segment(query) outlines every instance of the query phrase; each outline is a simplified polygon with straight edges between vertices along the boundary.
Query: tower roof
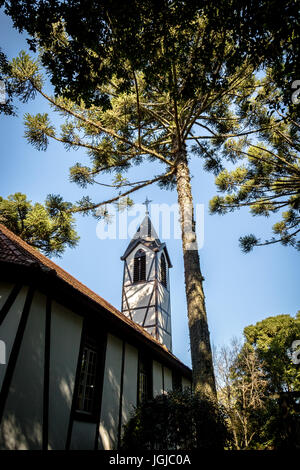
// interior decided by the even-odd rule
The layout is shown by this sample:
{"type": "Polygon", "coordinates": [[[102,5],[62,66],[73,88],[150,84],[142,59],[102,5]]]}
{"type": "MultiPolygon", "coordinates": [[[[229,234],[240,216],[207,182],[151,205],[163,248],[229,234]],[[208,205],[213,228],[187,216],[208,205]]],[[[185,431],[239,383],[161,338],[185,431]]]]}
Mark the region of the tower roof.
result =
{"type": "Polygon", "coordinates": [[[154,228],[150,218],[147,210],[145,216],[132,239],[130,242],[121,259],[122,260],[126,259],[127,257],[138,244],[142,244],[147,247],[154,251],[159,251],[164,250],[166,255],[169,267],[173,267],[166,247],[166,244],[161,242],[154,228]]]}

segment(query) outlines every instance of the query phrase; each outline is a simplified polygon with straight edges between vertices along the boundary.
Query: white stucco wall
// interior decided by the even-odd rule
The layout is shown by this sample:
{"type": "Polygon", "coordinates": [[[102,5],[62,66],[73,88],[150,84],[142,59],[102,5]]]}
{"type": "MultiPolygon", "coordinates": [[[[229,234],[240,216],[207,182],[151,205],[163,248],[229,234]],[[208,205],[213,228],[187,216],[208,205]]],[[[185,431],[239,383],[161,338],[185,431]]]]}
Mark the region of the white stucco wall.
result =
{"type": "Polygon", "coordinates": [[[169,293],[162,284],[159,283],[158,286],[158,302],[161,307],[168,312],[170,307],[169,304],[169,293]]]}
{"type": "Polygon", "coordinates": [[[164,391],[167,392],[172,390],[173,389],[172,382],[172,372],[169,368],[165,367],[163,368],[164,376],[164,391]]]}
{"type": "Polygon", "coordinates": [[[159,362],[155,361],[153,361],[153,396],[159,395],[163,393],[162,370],[162,366],[159,362]]]}
{"type": "Polygon", "coordinates": [[[60,450],[65,448],[74,388],[76,370],[79,352],[82,327],[82,318],[56,302],[52,302],[52,308],[51,323],[50,372],[49,395],[49,448],[60,450]]]}
{"type": "Polygon", "coordinates": [[[9,295],[12,291],[14,286],[14,284],[0,281],[0,310],[1,310],[7,299],[9,295]]]}
{"type": "MultiPolygon", "coordinates": [[[[0,338],[5,344],[6,360],[6,364],[0,364],[0,388],[1,389],[7,365],[9,361],[11,351],[21,316],[23,310],[26,297],[28,291],[28,287],[23,287],[15,300],[5,318],[0,327],[0,338]]],[[[9,294],[10,290],[8,284],[0,284],[0,297],[4,303],[9,294]]]]}
{"type": "Polygon", "coordinates": [[[153,291],[154,285],[153,281],[140,284],[134,284],[129,286],[125,286],[124,290],[126,295],[127,302],[126,303],[126,309],[129,306],[130,309],[142,307],[147,307],[149,303],[153,304],[155,303],[155,299],[153,291]]]}
{"type": "Polygon", "coordinates": [[[123,342],[118,338],[108,333],[105,365],[103,391],[101,409],[101,416],[99,434],[99,449],[109,450],[117,447],[119,419],[120,395],[121,372],[122,362],[122,352],[123,342]]]}
{"type": "Polygon", "coordinates": [[[137,382],[138,360],[138,350],[134,347],[126,343],[125,348],[125,356],[124,369],[123,384],[122,407],[122,426],[127,423],[134,406],[136,406],[137,398],[137,382]]]}
{"type": "Polygon", "coordinates": [[[72,435],[70,447],[71,450],[94,450],[96,431],[96,424],[87,422],[78,421],[74,420],[73,425],[72,431],[72,435]]]}
{"type": "Polygon", "coordinates": [[[1,448],[12,449],[29,449],[33,450],[42,448],[43,399],[43,383],[45,336],[45,326],[46,296],[36,291],[33,297],[28,319],[19,353],[14,371],[2,421],[0,434],[1,448]]]}

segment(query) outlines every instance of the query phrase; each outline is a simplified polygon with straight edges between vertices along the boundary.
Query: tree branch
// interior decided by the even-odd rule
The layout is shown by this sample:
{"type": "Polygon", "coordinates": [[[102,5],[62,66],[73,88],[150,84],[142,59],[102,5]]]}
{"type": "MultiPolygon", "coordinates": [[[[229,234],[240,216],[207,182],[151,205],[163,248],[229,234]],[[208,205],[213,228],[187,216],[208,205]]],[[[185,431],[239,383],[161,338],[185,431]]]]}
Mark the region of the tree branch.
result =
{"type": "Polygon", "coordinates": [[[93,204],[87,207],[81,208],[79,207],[71,209],[70,212],[82,212],[84,211],[97,209],[98,207],[115,202],[124,197],[142,188],[152,184],[158,181],[168,177],[172,175],[175,171],[175,169],[172,169],[172,170],[164,174],[147,181],[146,182],[127,191],[117,196],[105,201],[101,202],[102,203],[93,204]]]}

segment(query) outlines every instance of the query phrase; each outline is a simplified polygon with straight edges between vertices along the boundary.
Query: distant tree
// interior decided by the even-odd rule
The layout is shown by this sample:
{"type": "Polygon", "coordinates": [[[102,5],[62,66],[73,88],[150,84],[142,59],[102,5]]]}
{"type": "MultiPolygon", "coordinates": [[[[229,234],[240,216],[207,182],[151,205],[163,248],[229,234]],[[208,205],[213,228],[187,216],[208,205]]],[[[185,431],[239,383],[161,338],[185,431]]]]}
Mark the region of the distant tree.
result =
{"type": "Polygon", "coordinates": [[[48,256],[61,256],[66,247],[75,247],[79,239],[74,228],[74,219],[68,210],[70,209],[70,203],[64,202],[60,196],[50,195],[46,198],[45,205],[38,203],[32,204],[23,193],[16,193],[5,199],[0,196],[0,222],[30,245],[38,249],[48,256]]]}
{"type": "Polygon", "coordinates": [[[290,245],[300,250],[300,132],[299,105],[290,105],[290,110],[284,109],[281,93],[274,82],[273,70],[268,70],[265,77],[257,84],[256,92],[240,102],[240,119],[247,127],[251,121],[253,127],[257,129],[257,133],[238,138],[229,138],[224,147],[224,156],[239,165],[229,172],[226,168],[216,176],[216,184],[220,192],[225,193],[225,197],[215,196],[210,202],[210,212],[221,214],[248,206],[253,216],[262,215],[267,217],[272,213],[285,209],[282,213],[282,219],[273,225],[273,231],[276,236],[262,243],[254,234],[247,235],[240,238],[240,244],[244,252],[249,252],[255,246],[267,245],[279,242],[285,245],[290,245]]]}
{"type": "Polygon", "coordinates": [[[266,397],[267,382],[265,374],[260,366],[259,360],[253,348],[246,346],[243,347],[234,339],[230,347],[222,347],[217,353],[215,359],[215,366],[217,382],[218,398],[226,413],[229,426],[233,436],[234,447],[239,450],[251,448],[255,442],[259,441],[259,437],[264,423],[264,412],[266,397]]]}
{"type": "Polygon", "coordinates": [[[226,413],[226,418],[233,436],[233,444],[235,449],[252,449],[281,448],[291,445],[300,445],[296,438],[286,426],[287,422],[292,423],[293,429],[300,429],[299,415],[291,409],[289,416],[285,416],[282,407],[282,402],[286,394],[288,402],[292,400],[289,392],[295,393],[300,390],[300,374],[299,365],[292,362],[292,346],[294,341],[300,338],[300,311],[295,318],[288,315],[280,315],[267,318],[255,325],[250,325],[244,329],[245,340],[243,344],[234,339],[229,347],[221,347],[214,356],[218,398],[226,413]]]}
{"type": "Polygon", "coordinates": [[[292,346],[294,341],[300,339],[300,310],[295,317],[288,315],[279,315],[267,318],[253,325],[248,326],[244,330],[244,334],[246,341],[246,345],[254,348],[259,358],[261,370],[264,370],[268,380],[268,393],[300,391],[300,369],[298,364],[294,364],[292,360],[292,346]]]}

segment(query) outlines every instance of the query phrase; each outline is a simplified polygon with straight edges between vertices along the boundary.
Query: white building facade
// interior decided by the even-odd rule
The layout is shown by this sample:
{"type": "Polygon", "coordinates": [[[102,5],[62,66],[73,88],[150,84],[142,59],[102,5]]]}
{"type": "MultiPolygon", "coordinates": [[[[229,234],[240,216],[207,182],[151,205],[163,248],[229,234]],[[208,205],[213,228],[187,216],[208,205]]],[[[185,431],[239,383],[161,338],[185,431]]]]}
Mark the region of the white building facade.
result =
{"type": "MultiPolygon", "coordinates": [[[[142,322],[136,314],[123,314],[59,267],[20,239],[0,224],[0,339],[5,348],[5,364],[0,363],[0,449],[46,449],[61,450],[66,449],[103,450],[118,449],[122,438],[122,427],[127,421],[134,406],[144,399],[171,390],[176,386],[191,386],[191,370],[183,364],[170,352],[171,343],[164,329],[171,334],[167,321],[165,327],[158,314],[157,331],[150,330],[152,326],[142,322]]],[[[160,245],[156,251],[148,247],[146,254],[151,266],[154,252],[157,262],[162,254],[166,257],[167,271],[170,264],[165,249],[160,245]]],[[[157,311],[168,316],[168,288],[158,298],[157,311]]],[[[125,258],[130,270],[130,264],[138,249],[147,249],[143,243],[136,246],[125,258]]],[[[153,267],[148,269],[149,279],[158,280],[153,267]]],[[[149,292],[147,301],[137,307],[151,306],[149,292]]],[[[162,289],[158,281],[156,293],[162,289]]],[[[125,293],[130,297],[130,286],[125,293]]],[[[124,276],[124,290],[127,281],[124,276]]]]}
{"type": "Polygon", "coordinates": [[[122,299],[122,313],[135,322],[140,325],[150,334],[171,351],[172,349],[170,290],[169,270],[172,266],[165,243],[161,243],[156,234],[147,211],[145,217],[140,226],[121,259],[124,261],[124,269],[122,299]]]}

